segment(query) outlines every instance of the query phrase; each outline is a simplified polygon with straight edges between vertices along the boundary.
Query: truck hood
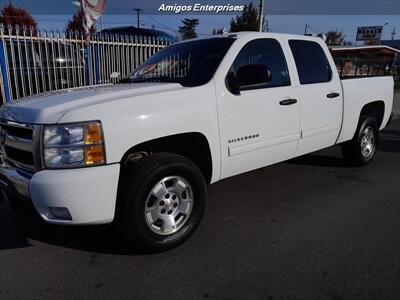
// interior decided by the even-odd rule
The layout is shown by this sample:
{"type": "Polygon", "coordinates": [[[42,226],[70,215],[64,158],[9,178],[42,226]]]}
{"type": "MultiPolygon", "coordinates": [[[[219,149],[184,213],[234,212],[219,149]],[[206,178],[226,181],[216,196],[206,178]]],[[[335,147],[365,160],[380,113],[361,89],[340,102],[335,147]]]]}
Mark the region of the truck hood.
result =
{"type": "Polygon", "coordinates": [[[70,111],[85,107],[127,98],[127,101],[135,100],[128,98],[156,93],[160,93],[184,88],[180,84],[174,83],[134,83],[132,84],[121,84],[100,86],[77,88],[46,93],[25,97],[6,104],[0,110],[0,119],[33,124],[46,124],[57,123],[63,115],[70,111]]]}

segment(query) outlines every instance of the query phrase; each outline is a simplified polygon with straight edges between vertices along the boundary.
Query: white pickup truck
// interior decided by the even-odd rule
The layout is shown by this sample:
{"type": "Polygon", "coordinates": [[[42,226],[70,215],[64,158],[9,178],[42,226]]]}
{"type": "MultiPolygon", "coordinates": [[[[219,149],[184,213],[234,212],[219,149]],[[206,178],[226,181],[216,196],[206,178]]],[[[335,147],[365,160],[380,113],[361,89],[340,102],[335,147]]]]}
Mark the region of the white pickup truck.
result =
{"type": "Polygon", "coordinates": [[[0,180],[3,195],[12,201],[17,198],[32,205],[44,221],[55,224],[78,225],[116,223],[130,244],[146,251],[162,251],[178,245],[194,232],[203,215],[207,185],[232,176],[286,160],[337,144],[342,145],[344,157],[351,163],[365,165],[371,162],[375,155],[380,131],[387,125],[392,111],[394,83],[392,77],[360,78],[341,81],[328,48],[321,39],[301,36],[263,33],[241,33],[177,43],[160,51],[140,66],[121,84],[73,89],[32,96],[3,105],[0,112],[1,139],[0,180]]]}

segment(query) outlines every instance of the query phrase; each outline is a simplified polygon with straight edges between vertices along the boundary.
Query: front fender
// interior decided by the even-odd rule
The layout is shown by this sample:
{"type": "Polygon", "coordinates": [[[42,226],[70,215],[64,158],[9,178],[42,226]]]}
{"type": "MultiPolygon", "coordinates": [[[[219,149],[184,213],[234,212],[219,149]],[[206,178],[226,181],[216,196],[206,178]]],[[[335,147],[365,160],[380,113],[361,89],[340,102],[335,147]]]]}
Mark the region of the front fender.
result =
{"type": "Polygon", "coordinates": [[[218,180],[220,175],[220,154],[217,111],[215,97],[214,81],[200,87],[184,88],[173,91],[144,95],[97,105],[69,112],[61,118],[60,123],[88,120],[101,120],[103,127],[106,147],[107,163],[119,163],[127,151],[133,147],[148,141],[168,136],[185,133],[196,132],[203,134],[209,143],[213,166],[212,182],[218,180]]]}

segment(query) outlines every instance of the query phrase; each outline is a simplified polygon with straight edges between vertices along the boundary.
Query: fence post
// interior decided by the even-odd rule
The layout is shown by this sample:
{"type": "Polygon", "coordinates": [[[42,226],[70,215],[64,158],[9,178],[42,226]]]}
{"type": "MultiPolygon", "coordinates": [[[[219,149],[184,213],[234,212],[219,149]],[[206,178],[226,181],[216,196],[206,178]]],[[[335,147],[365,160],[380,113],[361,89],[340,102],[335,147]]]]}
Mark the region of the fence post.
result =
{"type": "Polygon", "coordinates": [[[88,44],[87,47],[87,59],[88,77],[88,85],[91,86],[93,85],[93,71],[92,67],[91,50],[91,44],[88,44]]]}
{"type": "Polygon", "coordinates": [[[95,71],[96,85],[100,84],[100,73],[99,56],[99,49],[98,45],[93,45],[94,47],[94,59],[95,71]]]}
{"type": "Polygon", "coordinates": [[[0,56],[1,80],[1,91],[6,102],[10,102],[11,99],[8,78],[8,74],[6,64],[5,48],[3,36],[3,29],[1,29],[1,33],[2,37],[0,41],[0,56]]]}

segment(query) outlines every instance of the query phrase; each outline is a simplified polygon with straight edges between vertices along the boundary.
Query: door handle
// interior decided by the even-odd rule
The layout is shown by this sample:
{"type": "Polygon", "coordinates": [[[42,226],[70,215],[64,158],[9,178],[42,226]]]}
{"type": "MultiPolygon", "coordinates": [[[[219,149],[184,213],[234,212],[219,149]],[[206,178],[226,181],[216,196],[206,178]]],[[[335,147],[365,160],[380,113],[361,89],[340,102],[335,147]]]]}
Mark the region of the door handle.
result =
{"type": "Polygon", "coordinates": [[[327,98],[331,99],[339,97],[341,95],[338,93],[331,93],[327,95],[327,98]]]}
{"type": "Polygon", "coordinates": [[[279,102],[279,104],[283,106],[285,106],[292,105],[297,103],[297,99],[286,99],[279,102]]]}

